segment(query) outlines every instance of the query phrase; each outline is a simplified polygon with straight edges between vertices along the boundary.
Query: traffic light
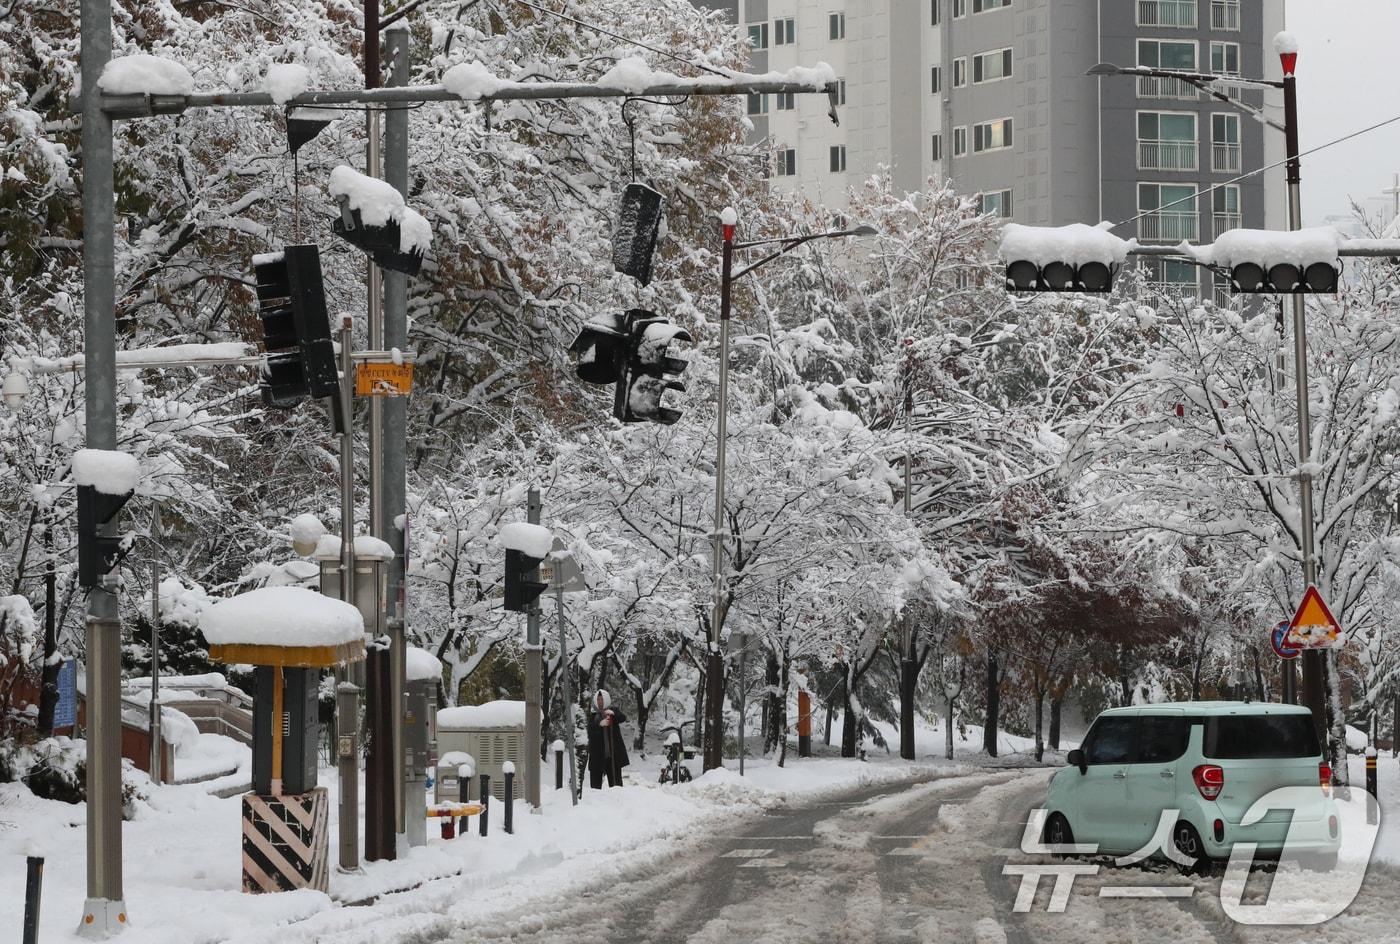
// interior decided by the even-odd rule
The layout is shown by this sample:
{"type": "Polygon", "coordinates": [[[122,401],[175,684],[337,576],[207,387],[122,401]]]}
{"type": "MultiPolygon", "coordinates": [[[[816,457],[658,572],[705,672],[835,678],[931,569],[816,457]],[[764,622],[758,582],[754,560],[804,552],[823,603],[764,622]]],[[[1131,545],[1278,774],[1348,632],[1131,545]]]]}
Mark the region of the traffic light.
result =
{"type": "Polygon", "coordinates": [[[100,580],[114,569],[124,555],[123,537],[103,535],[104,526],[113,520],[132,495],[132,491],[115,494],[100,493],[93,485],[78,485],[77,490],[79,578],[79,585],[89,589],[99,585],[100,580]]]}
{"type": "Polygon", "coordinates": [[[661,405],[667,390],[685,390],[684,384],[674,377],[685,370],[688,361],[668,355],[672,342],[689,342],[693,339],[687,332],[648,311],[631,309],[626,316],[625,349],[615,395],[614,416],[623,422],[654,422],[667,425],[678,422],[681,412],[661,405]]]}
{"type": "Polygon", "coordinates": [[[1299,294],[1308,293],[1335,294],[1338,290],[1340,270],[1328,261],[1317,261],[1303,266],[1285,262],[1266,267],[1254,262],[1245,262],[1234,266],[1230,271],[1231,286],[1234,292],[1245,294],[1299,294]]]}
{"type": "Polygon", "coordinates": [[[333,232],[367,254],[380,268],[414,276],[421,270],[431,232],[425,219],[415,211],[403,207],[398,219],[390,218],[380,225],[364,224],[360,210],[351,210],[347,201],[341,200],[341,215],[332,222],[333,232]],[[404,226],[408,227],[410,238],[405,242],[404,226]]]}
{"type": "Polygon", "coordinates": [[[1117,266],[1093,260],[1076,266],[1058,261],[1039,266],[1027,259],[1009,261],[1005,268],[1006,290],[1020,292],[1065,292],[1108,293],[1111,289],[1117,266]]]}
{"type": "Polygon", "coordinates": [[[613,237],[613,262],[616,271],[633,277],[644,286],[650,283],[652,262],[662,214],[662,197],[660,193],[642,183],[634,182],[625,187],[620,204],[618,218],[613,237]]]}
{"type": "Polygon", "coordinates": [[[264,402],[269,407],[291,407],[308,397],[340,397],[340,383],[327,314],[317,245],[291,245],[279,252],[255,256],[253,261],[267,356],[260,385],[264,402]]]}
{"type": "Polygon", "coordinates": [[[531,557],[521,550],[507,549],[505,553],[504,608],[516,612],[528,612],[530,605],[547,588],[547,584],[538,580],[538,569],[543,557],[531,557]]]}
{"type": "Polygon", "coordinates": [[[595,317],[585,324],[569,350],[577,355],[577,372],[580,379],[590,383],[606,385],[617,382],[621,374],[624,351],[625,325],[621,316],[605,313],[595,317]]]}

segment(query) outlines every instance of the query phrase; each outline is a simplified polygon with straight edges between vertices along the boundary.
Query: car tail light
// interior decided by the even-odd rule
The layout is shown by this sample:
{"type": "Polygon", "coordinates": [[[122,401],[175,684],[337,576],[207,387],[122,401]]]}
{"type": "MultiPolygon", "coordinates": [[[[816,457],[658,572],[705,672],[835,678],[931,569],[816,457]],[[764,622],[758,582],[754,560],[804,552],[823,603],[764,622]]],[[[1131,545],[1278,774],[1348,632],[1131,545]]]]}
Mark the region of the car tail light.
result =
{"type": "Polygon", "coordinates": [[[1217,842],[1221,842],[1224,838],[1225,826],[1223,819],[1218,818],[1214,820],[1213,827],[1214,837],[1217,842]]]}
{"type": "Polygon", "coordinates": [[[1332,792],[1332,768],[1326,763],[1320,763],[1318,768],[1320,786],[1324,794],[1330,796],[1332,792]]]}
{"type": "Polygon", "coordinates": [[[1219,765],[1198,765],[1192,772],[1194,781],[1202,797],[1208,800],[1216,800],[1223,788],[1224,778],[1224,771],[1219,765]]]}

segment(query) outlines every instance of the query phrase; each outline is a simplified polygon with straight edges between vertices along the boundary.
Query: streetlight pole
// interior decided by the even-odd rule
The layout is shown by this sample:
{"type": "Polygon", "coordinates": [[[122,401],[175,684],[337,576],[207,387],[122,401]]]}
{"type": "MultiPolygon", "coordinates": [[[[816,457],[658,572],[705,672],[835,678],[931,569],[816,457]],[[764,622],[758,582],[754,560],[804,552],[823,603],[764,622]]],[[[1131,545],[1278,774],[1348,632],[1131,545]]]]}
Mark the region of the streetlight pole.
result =
{"type": "MultiPolygon", "coordinates": [[[[915,757],[914,724],[914,699],[917,676],[917,663],[915,658],[913,629],[909,613],[907,601],[902,614],[900,681],[900,757],[912,761],[915,757]]],[[[913,374],[913,338],[905,338],[906,353],[904,387],[905,451],[903,509],[906,520],[912,517],[912,448],[913,374]]]]}
{"type": "Polygon", "coordinates": [[[720,646],[720,631],[725,613],[724,558],[725,471],[726,467],[729,355],[732,283],[801,245],[818,239],[873,235],[877,232],[869,226],[860,226],[853,229],[741,242],[734,242],[738,219],[736,211],[731,207],[721,212],[723,242],[721,276],[719,378],[717,414],[714,529],[712,534],[713,598],[708,634],[703,745],[703,766],[706,771],[722,766],[723,736],[724,659],[720,646]],[[776,250],[734,273],[733,266],[734,251],[776,244],[776,250]]]}

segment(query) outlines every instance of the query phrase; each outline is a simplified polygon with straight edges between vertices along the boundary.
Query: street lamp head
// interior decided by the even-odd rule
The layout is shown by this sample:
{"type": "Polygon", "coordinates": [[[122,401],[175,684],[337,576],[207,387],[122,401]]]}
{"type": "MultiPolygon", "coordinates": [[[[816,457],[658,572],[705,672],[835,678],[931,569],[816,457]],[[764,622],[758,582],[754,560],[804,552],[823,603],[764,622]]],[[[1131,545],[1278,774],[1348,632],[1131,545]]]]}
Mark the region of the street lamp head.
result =
{"type": "Polygon", "coordinates": [[[6,406],[12,410],[19,410],[30,393],[29,383],[26,376],[21,371],[13,371],[5,377],[0,393],[6,406]]]}
{"type": "Polygon", "coordinates": [[[1287,77],[1295,74],[1298,51],[1298,45],[1296,37],[1288,31],[1281,31],[1274,38],[1274,47],[1280,57],[1283,74],[1287,77]]]}
{"type": "Polygon", "coordinates": [[[1092,76],[1103,76],[1120,74],[1123,70],[1116,64],[1104,62],[1096,64],[1087,71],[1085,75],[1092,76]]]}

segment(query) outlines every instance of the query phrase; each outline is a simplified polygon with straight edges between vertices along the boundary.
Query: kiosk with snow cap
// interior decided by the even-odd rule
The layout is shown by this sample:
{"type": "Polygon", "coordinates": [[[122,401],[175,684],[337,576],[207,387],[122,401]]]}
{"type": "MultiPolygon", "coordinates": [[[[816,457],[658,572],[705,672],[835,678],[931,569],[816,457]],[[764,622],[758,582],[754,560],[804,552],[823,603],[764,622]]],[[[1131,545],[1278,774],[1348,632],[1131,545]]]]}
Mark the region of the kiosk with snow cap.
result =
{"type": "Polygon", "coordinates": [[[243,891],[259,893],[309,888],[328,890],[328,803],[325,789],[317,786],[318,700],[320,670],[365,658],[363,618],[355,606],[300,587],[264,587],[221,601],[202,613],[199,626],[210,646],[211,659],[233,664],[253,664],[255,677],[252,790],[242,798],[243,891]]]}

